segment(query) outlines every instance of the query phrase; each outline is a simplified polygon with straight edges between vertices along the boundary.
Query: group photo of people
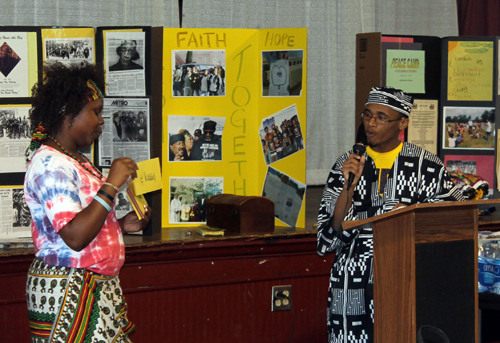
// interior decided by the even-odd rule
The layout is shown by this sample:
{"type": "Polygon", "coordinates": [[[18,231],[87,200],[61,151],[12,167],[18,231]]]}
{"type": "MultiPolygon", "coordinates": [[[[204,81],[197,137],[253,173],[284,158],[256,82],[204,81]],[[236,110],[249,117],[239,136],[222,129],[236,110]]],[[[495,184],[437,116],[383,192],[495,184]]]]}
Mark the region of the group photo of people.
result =
{"type": "Polygon", "coordinates": [[[142,111],[124,110],[115,112],[112,116],[113,126],[113,141],[118,142],[147,142],[147,115],[142,111]]]}
{"type": "Polygon", "coordinates": [[[446,167],[449,173],[450,172],[456,173],[473,174],[477,174],[477,170],[476,163],[475,161],[448,160],[446,163],[446,167]]]}
{"type": "Polygon", "coordinates": [[[259,131],[264,157],[267,165],[287,157],[299,151],[303,150],[305,146],[299,119],[295,106],[294,105],[274,115],[263,120],[261,128],[259,131]]]}
{"type": "Polygon", "coordinates": [[[84,61],[93,62],[93,41],[91,38],[71,39],[57,38],[59,39],[45,39],[45,53],[47,61],[57,61],[63,63],[68,63],[86,60],[84,61]]]}
{"type": "Polygon", "coordinates": [[[491,108],[475,107],[471,108],[461,107],[444,107],[444,128],[445,132],[443,136],[443,148],[483,149],[494,149],[495,145],[495,109],[491,108]]]}
{"type": "Polygon", "coordinates": [[[215,50],[201,50],[199,51],[172,51],[172,64],[174,66],[172,77],[172,96],[225,96],[225,82],[226,78],[225,63],[225,51],[215,50]]]}
{"type": "Polygon", "coordinates": [[[29,120],[26,116],[21,117],[17,115],[15,110],[11,109],[0,109],[0,138],[17,139],[27,139],[31,137],[31,128],[29,120]]]}
{"type": "Polygon", "coordinates": [[[180,223],[184,222],[199,223],[206,222],[206,202],[213,196],[223,193],[223,177],[214,177],[210,178],[206,177],[188,177],[184,178],[170,178],[170,195],[169,218],[169,223],[180,223]]]}
{"type": "Polygon", "coordinates": [[[220,117],[176,116],[169,116],[168,120],[169,142],[169,161],[175,162],[186,161],[222,161],[222,134],[225,124],[226,118],[220,117]]]}

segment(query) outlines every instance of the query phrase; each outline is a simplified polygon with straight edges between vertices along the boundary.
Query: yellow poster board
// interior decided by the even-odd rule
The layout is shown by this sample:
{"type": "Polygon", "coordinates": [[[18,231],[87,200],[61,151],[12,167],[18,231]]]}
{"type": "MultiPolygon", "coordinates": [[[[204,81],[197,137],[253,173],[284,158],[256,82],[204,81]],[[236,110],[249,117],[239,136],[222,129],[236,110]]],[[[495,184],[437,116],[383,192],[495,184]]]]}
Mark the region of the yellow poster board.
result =
{"type": "Polygon", "coordinates": [[[447,101],[493,101],[493,65],[494,43],[490,41],[448,41],[448,78],[447,101]]]}
{"type": "Polygon", "coordinates": [[[242,195],[263,195],[266,179],[279,180],[287,187],[274,187],[279,200],[275,201],[276,211],[283,220],[276,220],[276,225],[303,227],[305,222],[305,186],[306,90],[307,30],[303,28],[254,30],[250,29],[179,29],[165,28],[163,49],[163,141],[162,172],[163,176],[162,209],[162,226],[184,226],[202,222],[197,213],[191,213],[191,220],[182,220],[182,204],[198,208],[202,206],[201,194],[206,195],[206,199],[219,193],[226,193],[242,195]],[[271,128],[272,123],[279,128],[285,122],[285,130],[280,130],[282,147],[266,141],[265,127],[271,128]],[[178,146],[183,138],[184,149],[178,146]],[[174,206],[179,206],[179,210],[174,212],[174,206]],[[174,199],[176,192],[181,199],[174,199]],[[196,141],[199,132],[202,136],[196,141]]]}

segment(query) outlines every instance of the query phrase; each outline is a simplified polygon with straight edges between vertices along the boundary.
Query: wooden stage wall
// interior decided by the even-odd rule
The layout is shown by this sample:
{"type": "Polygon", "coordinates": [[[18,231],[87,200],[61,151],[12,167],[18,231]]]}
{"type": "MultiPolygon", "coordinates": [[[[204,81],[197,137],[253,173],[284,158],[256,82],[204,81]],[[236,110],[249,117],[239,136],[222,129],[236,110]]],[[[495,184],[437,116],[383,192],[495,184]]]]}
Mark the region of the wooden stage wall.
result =
{"type": "MultiPolygon", "coordinates": [[[[136,343],[177,342],[184,343],[197,342],[237,342],[241,343],[260,342],[278,343],[283,342],[298,342],[326,342],[326,310],[328,282],[333,256],[321,257],[316,254],[316,235],[308,234],[288,239],[250,239],[214,240],[182,244],[163,244],[145,247],[128,247],[126,251],[126,262],[122,270],[120,278],[129,307],[129,318],[137,325],[137,331],[131,338],[136,343]],[[292,285],[292,311],[271,312],[272,285],[292,285]]],[[[33,254],[9,255],[0,256],[0,342],[29,342],[29,335],[25,297],[26,272],[33,258],[33,254]]]]}

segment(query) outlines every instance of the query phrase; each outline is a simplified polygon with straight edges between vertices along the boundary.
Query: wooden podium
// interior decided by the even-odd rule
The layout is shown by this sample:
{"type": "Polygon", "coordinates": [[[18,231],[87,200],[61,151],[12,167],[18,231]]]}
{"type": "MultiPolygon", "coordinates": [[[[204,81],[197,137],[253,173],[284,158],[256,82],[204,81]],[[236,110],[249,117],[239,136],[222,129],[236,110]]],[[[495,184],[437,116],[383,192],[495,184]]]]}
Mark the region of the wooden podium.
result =
{"type": "Polygon", "coordinates": [[[499,200],[449,202],[417,204],[364,220],[343,222],[344,229],[359,227],[372,227],[374,236],[374,327],[375,343],[415,343],[418,328],[424,325],[431,325],[444,331],[452,343],[465,343],[478,342],[478,271],[477,258],[478,206],[499,204],[499,200]]]}

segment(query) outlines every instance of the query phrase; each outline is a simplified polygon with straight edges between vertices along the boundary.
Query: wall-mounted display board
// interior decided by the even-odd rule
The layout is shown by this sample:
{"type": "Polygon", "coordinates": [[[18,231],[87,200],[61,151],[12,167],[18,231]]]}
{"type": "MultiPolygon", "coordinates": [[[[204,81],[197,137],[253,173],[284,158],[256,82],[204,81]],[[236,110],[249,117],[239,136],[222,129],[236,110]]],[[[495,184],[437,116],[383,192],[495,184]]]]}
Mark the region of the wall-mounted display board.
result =
{"type": "Polygon", "coordinates": [[[23,184],[25,167],[25,151],[31,137],[30,123],[28,117],[28,112],[31,106],[31,90],[34,84],[38,82],[41,76],[39,72],[42,65],[41,34],[41,27],[29,27],[19,26],[7,27],[0,27],[0,174],[2,190],[2,215],[0,235],[6,236],[25,235],[20,231],[30,228],[20,224],[19,216],[23,207],[24,199],[18,186],[23,184]],[[9,208],[13,213],[5,213],[9,208]]]}
{"type": "MultiPolygon", "coordinates": [[[[162,59],[163,27],[142,27],[132,26],[130,27],[98,27],[95,34],[97,63],[101,63],[105,71],[106,95],[103,111],[103,117],[108,125],[104,124],[103,133],[99,139],[96,149],[96,165],[104,168],[108,167],[114,159],[125,156],[139,162],[157,157],[161,158],[162,140],[162,59]]],[[[150,226],[143,233],[147,235],[161,231],[161,191],[156,191],[145,195],[147,202],[158,215],[153,216],[150,226]]]]}
{"type": "Polygon", "coordinates": [[[106,169],[116,157],[130,156],[139,161],[160,157],[162,163],[163,189],[146,195],[146,199],[155,212],[148,233],[159,232],[162,226],[173,226],[204,222],[203,204],[212,196],[223,192],[244,195],[263,195],[275,201],[276,224],[303,227],[305,222],[306,94],[307,29],[179,29],[135,27],[62,28],[13,27],[0,29],[0,110],[2,129],[0,133],[1,186],[12,189],[24,183],[24,153],[30,139],[29,115],[31,87],[41,80],[43,63],[101,63],[106,73],[105,106],[103,113],[106,118],[103,134],[98,142],[83,152],[100,168],[106,169]],[[172,204],[179,208],[171,216],[172,204]]]}
{"type": "Polygon", "coordinates": [[[302,28],[253,30],[249,29],[175,29],[165,28],[163,38],[163,157],[162,164],[163,188],[162,226],[175,226],[203,222],[205,218],[204,208],[206,200],[219,193],[228,193],[241,195],[262,195],[274,200],[276,209],[276,224],[303,227],[305,222],[305,202],[306,92],[307,30],[302,28]]]}
{"type": "Polygon", "coordinates": [[[356,85],[356,127],[361,126],[361,119],[358,114],[364,107],[367,95],[373,86],[392,86],[409,92],[415,99],[407,132],[400,138],[420,146],[439,156],[450,172],[476,173],[489,183],[489,197],[497,197],[497,181],[494,176],[498,172],[495,168],[496,134],[497,109],[500,99],[498,84],[498,39],[493,37],[447,37],[443,38],[420,36],[389,36],[378,33],[357,34],[356,85]],[[425,71],[422,80],[421,66],[425,71]]]}
{"type": "MultiPolygon", "coordinates": [[[[432,36],[415,36],[383,35],[379,32],[363,33],[356,35],[356,103],[355,124],[357,129],[362,123],[360,114],[363,110],[369,92],[372,87],[381,86],[393,87],[402,89],[412,95],[415,99],[428,100],[438,100],[440,96],[441,44],[441,38],[432,36]]],[[[412,123],[410,118],[410,127],[412,142],[421,141],[427,146],[436,144],[436,141],[429,142],[429,132],[425,129],[429,124],[422,125],[422,119],[418,120],[412,130],[412,123]]],[[[435,116],[429,111],[431,104],[424,101],[426,121],[435,116]]],[[[437,121],[432,118],[432,125],[437,125],[437,121]]]]}
{"type": "Polygon", "coordinates": [[[495,173],[495,163],[497,108],[499,97],[497,90],[498,60],[498,40],[493,37],[444,37],[442,41],[442,59],[440,115],[438,134],[440,153],[441,158],[450,172],[457,172],[478,174],[489,183],[489,198],[497,197],[495,173]]]}

